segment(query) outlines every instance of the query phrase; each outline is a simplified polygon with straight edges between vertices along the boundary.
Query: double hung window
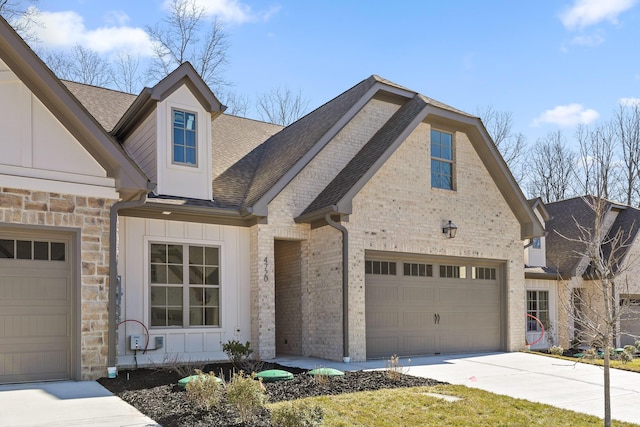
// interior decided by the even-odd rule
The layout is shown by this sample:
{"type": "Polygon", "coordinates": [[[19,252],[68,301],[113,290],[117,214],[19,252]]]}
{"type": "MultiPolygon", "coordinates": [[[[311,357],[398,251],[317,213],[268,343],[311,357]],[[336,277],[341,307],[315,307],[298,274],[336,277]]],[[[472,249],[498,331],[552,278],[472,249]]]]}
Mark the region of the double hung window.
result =
{"type": "Polygon", "coordinates": [[[172,110],[173,130],[172,138],[173,146],[173,163],[193,166],[197,166],[197,143],[196,114],[189,112],[174,109],[172,110]]]}
{"type": "Polygon", "coordinates": [[[435,130],[431,130],[431,184],[432,188],[437,188],[453,190],[453,135],[435,130]]]}
{"type": "MultiPolygon", "coordinates": [[[[541,321],[543,325],[549,325],[549,291],[537,291],[529,290],[527,293],[527,313],[533,316],[541,321]]],[[[527,317],[527,332],[533,332],[542,330],[540,324],[534,319],[528,316],[527,317]]]]}
{"type": "Polygon", "coordinates": [[[201,246],[184,244],[152,243],[150,247],[151,327],[160,327],[220,326],[220,251],[218,247],[201,246]]]}

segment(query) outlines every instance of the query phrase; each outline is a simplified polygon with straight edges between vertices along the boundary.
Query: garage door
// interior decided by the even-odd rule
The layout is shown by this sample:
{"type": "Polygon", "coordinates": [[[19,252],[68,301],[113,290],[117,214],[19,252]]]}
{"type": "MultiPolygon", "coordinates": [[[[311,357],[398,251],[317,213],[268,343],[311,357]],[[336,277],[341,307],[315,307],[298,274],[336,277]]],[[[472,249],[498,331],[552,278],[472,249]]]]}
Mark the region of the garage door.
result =
{"type": "Polygon", "coordinates": [[[16,238],[0,235],[0,383],[66,379],[71,378],[71,272],[68,252],[70,243],[64,240],[21,237],[16,238]]]}
{"type": "Polygon", "coordinates": [[[442,261],[373,259],[366,261],[366,286],[365,293],[367,354],[368,358],[388,357],[393,354],[410,356],[460,352],[497,351],[502,349],[500,264],[491,263],[470,264],[448,260],[442,261]]]}
{"type": "Polygon", "coordinates": [[[628,296],[630,295],[621,295],[621,303],[624,308],[620,320],[620,346],[631,345],[635,345],[637,338],[640,334],[640,296],[636,295],[628,296]]]}

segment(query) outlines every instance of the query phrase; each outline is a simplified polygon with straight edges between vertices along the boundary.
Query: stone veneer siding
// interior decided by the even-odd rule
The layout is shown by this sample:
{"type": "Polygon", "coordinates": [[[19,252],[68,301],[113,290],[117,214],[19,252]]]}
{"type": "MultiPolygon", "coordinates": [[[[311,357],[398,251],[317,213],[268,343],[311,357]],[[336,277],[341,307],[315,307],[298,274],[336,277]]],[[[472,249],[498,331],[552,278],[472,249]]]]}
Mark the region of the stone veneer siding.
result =
{"type": "MultiPolygon", "coordinates": [[[[80,289],[81,311],[79,315],[81,326],[80,346],[81,354],[81,380],[95,379],[106,375],[108,344],[108,296],[109,274],[109,218],[110,208],[117,200],[7,188],[1,188],[0,193],[0,223],[55,227],[78,229],[81,237],[81,284],[80,289]]],[[[73,286],[74,292],[78,288],[73,286]]]]}

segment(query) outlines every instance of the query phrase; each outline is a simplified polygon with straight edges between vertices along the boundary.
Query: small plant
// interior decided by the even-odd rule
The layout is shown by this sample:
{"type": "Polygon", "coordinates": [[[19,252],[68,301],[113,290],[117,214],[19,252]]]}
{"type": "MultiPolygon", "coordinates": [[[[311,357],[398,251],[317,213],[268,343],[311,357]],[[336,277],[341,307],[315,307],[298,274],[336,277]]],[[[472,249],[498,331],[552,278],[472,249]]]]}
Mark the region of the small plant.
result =
{"type": "Polygon", "coordinates": [[[625,345],[624,347],[624,351],[629,353],[630,355],[634,355],[636,351],[636,346],[632,345],[625,345]]]}
{"type": "Polygon", "coordinates": [[[640,351],[640,340],[636,340],[638,341],[634,341],[636,342],[634,343],[636,348],[640,351]]]}
{"type": "Polygon", "coordinates": [[[236,340],[230,340],[222,345],[223,352],[225,353],[233,365],[238,369],[242,369],[242,363],[254,352],[250,347],[250,342],[247,342],[244,344],[236,340]]]}
{"type": "Polygon", "coordinates": [[[256,373],[261,372],[264,368],[265,363],[258,358],[259,357],[254,357],[256,356],[244,359],[240,364],[240,369],[248,373],[256,373]]]}
{"type": "Polygon", "coordinates": [[[224,393],[223,386],[212,372],[205,374],[200,370],[195,370],[196,374],[198,377],[191,380],[186,387],[186,394],[187,398],[206,410],[208,411],[219,406],[224,393]]]}
{"type": "Polygon", "coordinates": [[[553,355],[557,355],[559,356],[563,355],[564,351],[564,349],[560,346],[553,346],[549,348],[549,353],[553,355]]]}
{"type": "MultiPolygon", "coordinates": [[[[386,374],[389,379],[396,381],[404,374],[408,373],[408,367],[402,367],[400,364],[400,357],[394,354],[390,358],[386,363],[386,374]]],[[[410,359],[408,361],[410,364],[410,359]]]]}
{"type": "Polygon", "coordinates": [[[597,349],[592,347],[588,349],[583,352],[583,358],[588,359],[596,359],[598,355],[597,349]]]}
{"type": "Polygon", "coordinates": [[[322,385],[326,385],[329,381],[329,375],[325,374],[321,372],[319,372],[314,375],[313,374],[313,379],[316,384],[322,385]]]}
{"type": "Polygon", "coordinates": [[[206,362],[194,360],[182,360],[179,353],[171,354],[173,353],[165,353],[162,361],[158,364],[152,362],[149,368],[155,370],[169,372],[175,372],[182,377],[190,376],[200,369],[201,370],[204,366],[206,362]]]}
{"type": "MultiPolygon", "coordinates": [[[[633,353],[628,351],[627,351],[626,347],[625,350],[621,352],[618,356],[619,360],[624,364],[625,364],[633,360],[633,353]]],[[[634,348],[636,347],[632,346],[630,346],[634,348]]]]}
{"type": "Polygon", "coordinates": [[[321,425],[324,417],[324,412],[322,408],[314,404],[310,405],[304,404],[297,402],[294,403],[289,401],[290,402],[284,402],[279,406],[271,410],[271,421],[273,426],[278,427],[316,427],[321,425]]]}
{"type": "Polygon", "coordinates": [[[264,408],[267,398],[261,378],[257,381],[242,371],[238,373],[234,373],[230,381],[226,384],[227,399],[229,403],[235,407],[238,412],[241,422],[246,423],[250,422],[260,408],[264,408]]]}

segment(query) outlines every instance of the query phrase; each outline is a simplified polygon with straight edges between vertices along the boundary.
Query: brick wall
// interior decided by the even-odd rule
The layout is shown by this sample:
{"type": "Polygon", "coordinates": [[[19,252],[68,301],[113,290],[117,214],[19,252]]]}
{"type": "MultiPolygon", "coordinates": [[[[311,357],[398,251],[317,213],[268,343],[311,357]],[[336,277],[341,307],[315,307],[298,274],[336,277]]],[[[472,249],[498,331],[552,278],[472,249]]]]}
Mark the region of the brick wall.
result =
{"type": "MultiPolygon", "coordinates": [[[[524,345],[524,258],[519,224],[464,132],[455,132],[455,191],[432,189],[430,183],[429,151],[430,125],[422,122],[353,200],[353,213],[345,224],[350,234],[350,307],[351,327],[355,329],[351,341],[353,349],[364,349],[364,252],[370,250],[496,260],[506,262],[507,338],[507,350],[520,350],[524,345]],[[441,227],[450,219],[459,227],[455,239],[444,238],[441,227]]],[[[362,354],[351,354],[356,358],[362,354]]]]}
{"type": "Polygon", "coordinates": [[[276,240],[274,245],[275,249],[275,297],[276,319],[276,348],[277,354],[291,354],[298,355],[302,354],[302,327],[304,320],[302,313],[301,299],[302,299],[301,245],[300,241],[290,241],[276,240]]]}
{"type": "Polygon", "coordinates": [[[37,226],[60,227],[77,229],[81,237],[80,255],[81,259],[81,284],[80,289],[81,311],[80,315],[81,331],[80,341],[81,351],[81,380],[95,379],[106,375],[107,362],[109,261],[109,209],[116,200],[7,188],[1,188],[0,193],[0,223],[32,225],[37,226]]]}
{"type": "MultiPolygon", "coordinates": [[[[429,139],[430,124],[422,123],[407,139],[353,200],[353,213],[343,224],[349,229],[349,316],[350,356],[354,362],[366,358],[366,338],[364,304],[364,262],[366,250],[387,251],[494,260],[504,263],[507,285],[505,291],[507,329],[505,333],[508,350],[520,350],[524,345],[524,258],[519,224],[464,132],[455,133],[456,148],[455,159],[456,191],[431,189],[430,182],[429,139]],[[442,233],[442,224],[451,219],[459,228],[456,239],[445,239],[442,233]]],[[[259,325],[254,325],[254,336],[263,348],[275,339],[273,314],[274,284],[271,279],[264,281],[262,275],[264,258],[273,266],[273,240],[278,239],[302,239],[302,296],[309,295],[309,301],[303,301],[303,318],[308,318],[308,331],[304,333],[302,354],[341,360],[342,354],[342,265],[340,232],[328,226],[312,230],[308,224],[297,224],[293,221],[399,107],[394,104],[373,100],[316,156],[270,204],[268,223],[255,226],[256,237],[252,241],[254,275],[260,282],[253,282],[252,307],[260,313],[252,315],[259,325]]],[[[275,349],[271,349],[260,356],[267,357],[275,349]]]]}

